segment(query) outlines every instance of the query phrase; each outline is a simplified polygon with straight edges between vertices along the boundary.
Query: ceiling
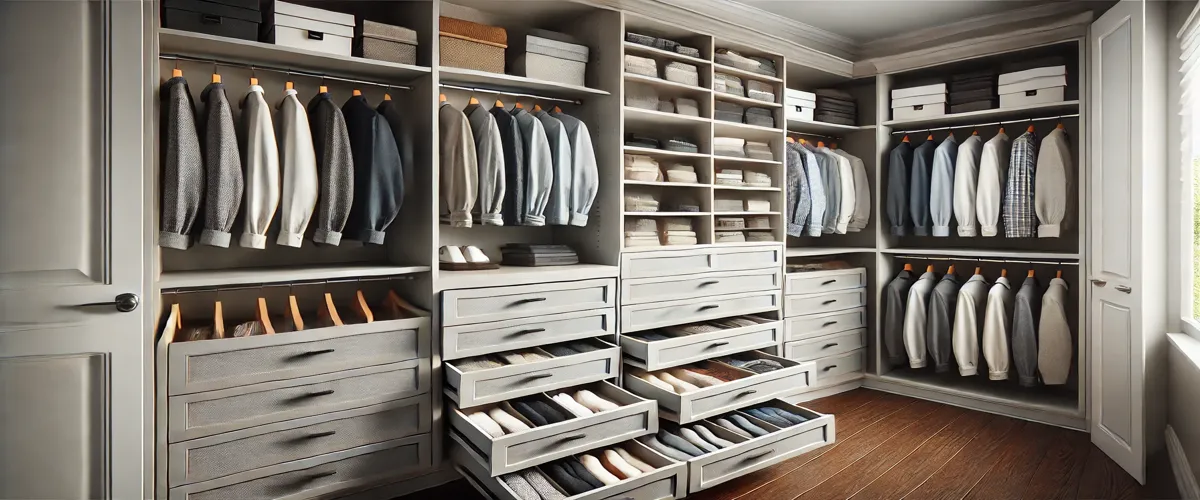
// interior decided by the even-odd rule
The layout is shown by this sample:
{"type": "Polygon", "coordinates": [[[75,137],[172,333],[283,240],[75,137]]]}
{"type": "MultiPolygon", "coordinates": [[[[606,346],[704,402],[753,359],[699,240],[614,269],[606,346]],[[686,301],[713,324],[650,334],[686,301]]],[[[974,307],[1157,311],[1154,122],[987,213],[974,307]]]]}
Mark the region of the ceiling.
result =
{"type": "Polygon", "coordinates": [[[851,39],[857,44],[861,44],[917,30],[960,21],[974,17],[1045,4],[1045,1],[1003,0],[760,0],[737,0],[742,3],[851,39]]]}

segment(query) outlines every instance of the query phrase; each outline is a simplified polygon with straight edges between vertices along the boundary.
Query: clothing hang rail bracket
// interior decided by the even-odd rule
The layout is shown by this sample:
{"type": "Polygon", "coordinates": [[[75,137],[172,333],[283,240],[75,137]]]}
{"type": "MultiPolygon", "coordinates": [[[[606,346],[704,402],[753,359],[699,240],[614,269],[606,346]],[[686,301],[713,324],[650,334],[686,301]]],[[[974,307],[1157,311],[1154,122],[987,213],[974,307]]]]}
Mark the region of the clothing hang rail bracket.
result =
{"type": "Polygon", "coordinates": [[[1031,118],[1001,121],[949,126],[941,127],[913,129],[909,130],[900,130],[892,131],[891,134],[905,134],[920,133],[944,130],[949,130],[969,128],[978,128],[978,127],[1019,123],[1030,123],[1040,121],[1045,121],[1060,120],[1064,118],[1080,117],[1078,113],[1070,114],[1039,118],[1031,118]]]}
{"type": "Polygon", "coordinates": [[[578,105],[582,104],[583,101],[543,96],[533,94],[521,93],[489,88],[481,87],[462,86],[453,84],[441,83],[440,87],[473,92],[495,94],[513,97],[525,97],[540,100],[567,103],[578,105]]]}
{"type": "Polygon", "coordinates": [[[253,78],[259,70],[285,74],[290,79],[292,75],[297,75],[321,79],[322,84],[327,80],[376,86],[388,89],[396,89],[411,90],[411,87],[374,81],[361,80],[338,77],[314,72],[309,72],[285,68],[281,68],[252,64],[254,65],[210,58],[202,58],[172,54],[160,54],[159,59],[176,61],[176,69],[179,61],[186,61],[213,64],[215,74],[217,65],[222,66],[250,69],[253,78]]]}
{"type": "Polygon", "coordinates": [[[946,261],[960,261],[983,262],[1013,264],[1035,264],[1048,265],[1071,266],[1078,266],[1079,262],[1063,261],[1035,260],[992,259],[986,258],[958,257],[943,257],[912,255],[895,255],[894,257],[898,259],[915,260],[946,261]]]}

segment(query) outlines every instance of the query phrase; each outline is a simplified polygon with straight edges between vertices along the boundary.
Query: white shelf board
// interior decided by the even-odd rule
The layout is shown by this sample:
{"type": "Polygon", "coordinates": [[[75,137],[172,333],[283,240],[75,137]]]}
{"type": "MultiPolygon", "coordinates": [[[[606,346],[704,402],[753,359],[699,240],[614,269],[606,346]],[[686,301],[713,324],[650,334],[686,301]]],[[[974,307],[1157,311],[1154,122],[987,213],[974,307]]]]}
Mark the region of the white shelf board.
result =
{"type": "Polygon", "coordinates": [[[918,248],[888,248],[880,251],[885,254],[896,255],[907,255],[945,257],[994,258],[1029,259],[1070,260],[1079,260],[1080,253],[1052,252],[1029,250],[981,249],[918,248]]]}
{"type": "Polygon", "coordinates": [[[670,182],[652,181],[629,180],[627,179],[622,182],[627,185],[638,185],[651,186],[672,187],[699,188],[704,188],[709,186],[709,184],[695,183],[670,182]]]}
{"type": "Polygon", "coordinates": [[[712,188],[719,190],[755,191],[760,191],[777,192],[782,189],[778,187],[747,186],[736,186],[730,185],[714,184],[712,188]]]}
{"type": "Polygon", "coordinates": [[[711,155],[703,153],[695,153],[671,151],[667,150],[641,147],[631,146],[623,146],[624,152],[634,154],[640,154],[655,157],[694,158],[710,158],[711,155]]]}
{"type": "Polygon", "coordinates": [[[714,131],[713,134],[717,137],[735,137],[751,140],[772,141],[784,135],[785,131],[780,129],[726,121],[720,120],[713,120],[714,131]]]}
{"type": "Polygon", "coordinates": [[[704,65],[712,64],[710,61],[652,47],[631,42],[625,41],[624,45],[626,53],[638,54],[644,56],[659,57],[686,62],[693,64],[704,65]]]}
{"type": "Polygon", "coordinates": [[[624,106],[624,119],[627,124],[637,124],[649,126],[669,126],[702,127],[706,129],[708,124],[711,120],[707,118],[684,115],[644,109],[628,106],[624,106]]]}
{"type": "Polygon", "coordinates": [[[766,228],[759,227],[749,228],[751,227],[735,228],[726,228],[716,227],[713,231],[722,232],[749,231],[771,231],[776,228],[770,227],[764,227],[766,228]]]}
{"type": "Polygon", "coordinates": [[[573,98],[584,98],[611,94],[606,91],[592,88],[518,76],[445,66],[439,66],[439,78],[441,83],[471,87],[477,86],[500,91],[546,95],[550,97],[573,98]]]}
{"type": "Polygon", "coordinates": [[[404,84],[431,73],[431,68],[356,57],[344,56],[265,43],[165,28],[160,28],[158,32],[161,54],[178,55],[214,59],[230,63],[265,66],[298,71],[304,71],[333,76],[374,80],[384,83],[404,84]]]}
{"type": "Polygon", "coordinates": [[[799,257],[816,256],[833,255],[857,253],[874,253],[876,250],[872,247],[790,247],[786,249],[786,257],[799,257]]]}
{"type": "Polygon", "coordinates": [[[695,86],[671,81],[660,78],[631,73],[624,73],[625,81],[632,82],[643,83],[657,88],[678,91],[683,91],[704,94],[709,94],[711,90],[703,87],[695,86]]]}
{"type": "Polygon", "coordinates": [[[868,374],[866,378],[920,390],[941,393],[951,396],[982,401],[1019,409],[1050,413],[1065,417],[1079,417],[1083,413],[1079,407],[1078,393],[1069,390],[1064,386],[1019,387],[1015,380],[993,381],[984,376],[961,377],[955,367],[949,372],[941,374],[932,373],[931,369],[915,370],[900,368],[879,376],[868,374]]]}
{"type": "Polygon", "coordinates": [[[522,285],[534,283],[557,281],[571,281],[604,278],[615,278],[619,276],[619,267],[593,264],[574,264],[576,265],[527,267],[521,266],[502,266],[495,270],[458,271],[439,270],[436,283],[439,290],[522,285]]]}
{"type": "Polygon", "coordinates": [[[1073,100],[1054,103],[1033,105],[1020,107],[993,109],[963,113],[951,114],[935,117],[907,120],[894,120],[886,121],[882,124],[900,130],[925,127],[961,125],[1018,119],[1051,117],[1062,114],[1073,114],[1079,112],[1079,100],[1073,100]]]}
{"type": "Polygon", "coordinates": [[[688,250],[708,248],[747,247],[762,247],[767,246],[778,247],[783,242],[774,241],[770,242],[739,242],[713,243],[689,245],[651,246],[623,247],[623,252],[640,252],[670,250],[688,250]]]}
{"type": "Polygon", "coordinates": [[[820,122],[814,122],[795,120],[787,120],[787,128],[789,132],[800,134],[810,133],[815,134],[847,134],[855,132],[874,129],[876,126],[854,126],[837,124],[820,122]]]}
{"type": "Polygon", "coordinates": [[[753,164],[764,164],[781,165],[782,161],[770,160],[766,160],[744,157],[736,157],[713,155],[714,160],[726,162],[733,162],[753,164]]]}
{"type": "Polygon", "coordinates": [[[713,91],[713,95],[717,100],[736,103],[748,107],[781,108],[783,105],[779,103],[772,103],[747,97],[730,94],[722,92],[713,91]]]}
{"type": "Polygon", "coordinates": [[[777,211],[756,212],[742,211],[734,211],[732,212],[713,212],[713,215],[720,216],[743,216],[766,215],[778,215],[781,213],[777,211]]]}
{"type": "Polygon", "coordinates": [[[749,71],[734,67],[714,62],[714,71],[744,78],[773,83],[783,83],[782,79],[749,71]]]}
{"type": "Polygon", "coordinates": [[[686,217],[697,217],[710,215],[710,212],[636,212],[624,211],[623,215],[628,216],[651,217],[663,217],[667,216],[686,217]]]}
{"type": "Polygon", "coordinates": [[[257,268],[172,272],[163,272],[158,282],[159,288],[164,289],[209,287],[275,283],[330,279],[349,279],[358,278],[396,276],[431,271],[430,266],[397,266],[352,264],[354,265],[334,265],[314,267],[257,268]]]}

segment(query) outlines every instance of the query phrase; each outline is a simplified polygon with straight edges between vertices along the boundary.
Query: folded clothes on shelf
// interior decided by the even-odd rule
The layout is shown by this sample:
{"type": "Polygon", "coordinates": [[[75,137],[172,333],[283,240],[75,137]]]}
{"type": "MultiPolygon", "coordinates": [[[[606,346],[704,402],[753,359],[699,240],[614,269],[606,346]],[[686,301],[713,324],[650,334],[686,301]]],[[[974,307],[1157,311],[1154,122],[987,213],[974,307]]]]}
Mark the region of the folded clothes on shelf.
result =
{"type": "Polygon", "coordinates": [[[738,243],[746,241],[744,233],[740,232],[720,232],[715,234],[715,243],[738,243]]]}
{"type": "Polygon", "coordinates": [[[769,144],[765,142],[753,141],[746,141],[745,143],[744,150],[745,156],[755,159],[768,160],[774,160],[774,155],[769,144]]]}
{"type": "Polygon", "coordinates": [[[624,56],[625,72],[635,74],[652,77],[658,77],[657,64],[654,59],[628,54],[624,56]]]}
{"type": "Polygon", "coordinates": [[[659,105],[660,99],[657,89],[650,85],[639,82],[630,81],[625,83],[625,105],[631,107],[648,110],[657,110],[659,105]]]}
{"type": "Polygon", "coordinates": [[[691,153],[698,153],[698,146],[692,140],[676,137],[668,140],[665,145],[665,149],[671,151],[691,153]]]}
{"type": "Polygon", "coordinates": [[[730,75],[722,73],[714,73],[713,78],[713,88],[714,92],[744,97],[746,92],[743,82],[740,78],[730,75]]]}
{"type": "Polygon", "coordinates": [[[745,108],[741,105],[717,100],[714,104],[714,115],[717,120],[739,123],[743,122],[745,112],[745,108]]]}
{"type": "Polygon", "coordinates": [[[685,183],[698,183],[698,179],[697,174],[693,165],[676,164],[665,167],[666,180],[670,182],[685,183]]]}
{"type": "Polygon", "coordinates": [[[698,117],[700,116],[699,105],[697,101],[691,98],[679,97],[673,97],[672,101],[674,105],[674,112],[681,115],[687,116],[698,117]]]}
{"type": "Polygon", "coordinates": [[[664,231],[659,233],[660,240],[663,245],[694,245],[698,243],[698,239],[696,233],[693,231],[664,231]]]}
{"type": "Polygon", "coordinates": [[[745,157],[745,149],[746,140],[741,138],[729,137],[713,137],[713,153],[720,156],[745,157]]]}
{"type": "MultiPolygon", "coordinates": [[[[627,134],[625,141],[626,146],[640,147],[644,148],[657,149],[661,149],[661,144],[659,140],[655,138],[636,134],[627,134]]],[[[657,106],[657,101],[654,105],[657,106]]]]}
{"type": "Polygon", "coordinates": [[[750,107],[745,110],[744,115],[744,122],[751,125],[774,128],[776,125],[774,116],[771,110],[764,108],[760,108],[750,107]]]}
{"type": "Polygon", "coordinates": [[[695,65],[678,62],[670,62],[665,66],[664,75],[666,80],[693,86],[699,86],[699,81],[698,70],[695,65]]]}

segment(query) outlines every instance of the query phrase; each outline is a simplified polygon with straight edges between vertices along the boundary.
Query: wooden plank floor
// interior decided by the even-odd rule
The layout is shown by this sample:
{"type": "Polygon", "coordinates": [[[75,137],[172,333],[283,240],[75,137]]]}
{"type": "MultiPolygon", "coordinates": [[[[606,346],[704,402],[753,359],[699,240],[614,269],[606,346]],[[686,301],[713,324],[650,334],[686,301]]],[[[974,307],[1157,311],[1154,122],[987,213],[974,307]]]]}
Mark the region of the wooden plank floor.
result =
{"type": "MultiPolygon", "coordinates": [[[[836,443],[687,497],[696,500],[771,500],[980,499],[1179,499],[1169,467],[1162,459],[1152,464],[1150,482],[1143,487],[1092,444],[1083,433],[866,389],[860,389],[802,404],[812,410],[836,415],[836,443]]],[[[454,498],[479,498],[463,480],[417,494],[421,498],[440,498],[443,492],[454,498]]]]}

